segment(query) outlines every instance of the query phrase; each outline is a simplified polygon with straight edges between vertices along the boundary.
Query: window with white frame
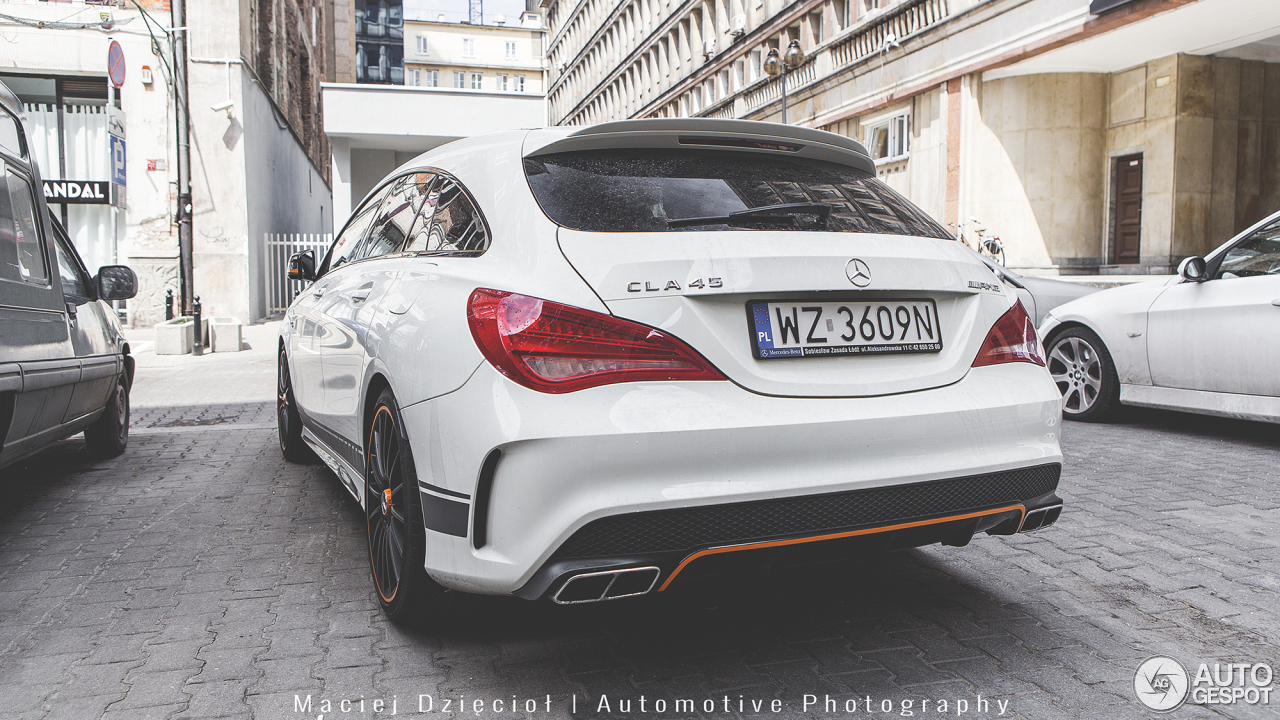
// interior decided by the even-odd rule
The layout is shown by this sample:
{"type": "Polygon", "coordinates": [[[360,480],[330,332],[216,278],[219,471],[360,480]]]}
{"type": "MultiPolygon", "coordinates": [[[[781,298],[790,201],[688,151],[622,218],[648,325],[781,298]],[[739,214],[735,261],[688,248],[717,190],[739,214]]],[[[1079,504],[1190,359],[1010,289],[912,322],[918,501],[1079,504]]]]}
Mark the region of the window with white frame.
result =
{"type": "Polygon", "coordinates": [[[416,51],[418,55],[425,56],[429,54],[428,50],[429,48],[428,37],[423,35],[418,35],[416,38],[416,51]]]}
{"type": "Polygon", "coordinates": [[[464,57],[475,57],[475,40],[472,38],[462,38],[462,53],[464,57]]]}
{"type": "Polygon", "coordinates": [[[510,76],[507,74],[499,74],[496,76],[497,82],[497,87],[499,91],[505,92],[509,90],[509,84],[510,76]]]}
{"type": "Polygon", "coordinates": [[[453,88],[466,88],[466,73],[459,71],[455,71],[453,74],[453,88]]]}
{"type": "Polygon", "coordinates": [[[426,70],[422,72],[422,84],[427,87],[439,87],[439,70],[426,70]]]}
{"type": "Polygon", "coordinates": [[[482,88],[482,80],[483,76],[482,73],[470,73],[470,88],[473,89],[478,90],[482,88]]]}
{"type": "Polygon", "coordinates": [[[505,59],[511,60],[516,58],[516,41],[506,41],[504,47],[504,55],[505,59]]]}
{"type": "Polygon", "coordinates": [[[762,67],[763,53],[762,49],[753,49],[750,54],[748,82],[754,82],[760,79],[763,75],[762,67]]]}
{"type": "Polygon", "coordinates": [[[421,83],[421,74],[419,70],[413,69],[406,70],[406,80],[408,85],[413,86],[419,86],[421,83]]]}
{"type": "Polygon", "coordinates": [[[865,129],[866,146],[876,164],[906,159],[910,149],[910,114],[906,111],[875,119],[864,125],[865,129]]]}
{"type": "Polygon", "coordinates": [[[525,76],[521,75],[517,75],[512,78],[512,91],[517,92],[525,92],[525,76]]]}

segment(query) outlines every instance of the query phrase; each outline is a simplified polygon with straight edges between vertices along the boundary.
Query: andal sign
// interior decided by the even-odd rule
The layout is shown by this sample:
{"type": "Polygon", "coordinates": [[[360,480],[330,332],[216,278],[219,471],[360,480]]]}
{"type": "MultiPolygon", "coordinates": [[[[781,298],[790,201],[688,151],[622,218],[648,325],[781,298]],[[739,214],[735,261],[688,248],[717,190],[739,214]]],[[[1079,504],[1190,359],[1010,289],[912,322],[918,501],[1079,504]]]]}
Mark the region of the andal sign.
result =
{"type": "Polygon", "coordinates": [[[43,185],[43,193],[48,203],[84,204],[111,204],[111,183],[107,181],[55,180],[44,180],[43,185]]]}

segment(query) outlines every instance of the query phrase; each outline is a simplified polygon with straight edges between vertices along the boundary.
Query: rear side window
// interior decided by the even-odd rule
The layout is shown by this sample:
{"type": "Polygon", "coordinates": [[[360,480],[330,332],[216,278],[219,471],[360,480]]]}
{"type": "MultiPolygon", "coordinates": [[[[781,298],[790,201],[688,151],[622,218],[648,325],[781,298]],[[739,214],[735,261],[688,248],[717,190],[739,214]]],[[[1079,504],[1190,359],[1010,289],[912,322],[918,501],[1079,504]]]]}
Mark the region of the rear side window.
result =
{"type": "Polygon", "coordinates": [[[367,240],[357,254],[358,258],[375,257],[396,251],[404,244],[429,188],[433,176],[428,173],[416,173],[401,177],[392,183],[390,193],[381,205],[367,240]]]}
{"type": "Polygon", "coordinates": [[[694,230],[754,230],[769,229],[897,234],[951,239],[950,235],[933,219],[872,175],[854,168],[820,160],[740,152],[647,149],[584,151],[552,154],[525,159],[525,171],[534,195],[546,215],[559,225],[576,230],[600,232],[656,232],[694,230]],[[794,208],[773,213],[765,209],[786,204],[794,208]],[[816,211],[825,206],[831,208],[824,222],[816,211]],[[734,213],[754,210],[758,213],[733,217],[734,213]],[[692,225],[686,222],[698,218],[704,219],[692,225]]]}
{"type": "Polygon", "coordinates": [[[44,284],[49,279],[42,235],[38,228],[36,211],[38,207],[30,183],[6,167],[0,183],[0,232],[0,278],[33,282],[44,284]]]}
{"type": "Polygon", "coordinates": [[[483,218],[473,202],[457,181],[442,175],[428,195],[408,246],[407,251],[456,256],[476,256],[482,254],[489,247],[489,235],[483,218]]]}

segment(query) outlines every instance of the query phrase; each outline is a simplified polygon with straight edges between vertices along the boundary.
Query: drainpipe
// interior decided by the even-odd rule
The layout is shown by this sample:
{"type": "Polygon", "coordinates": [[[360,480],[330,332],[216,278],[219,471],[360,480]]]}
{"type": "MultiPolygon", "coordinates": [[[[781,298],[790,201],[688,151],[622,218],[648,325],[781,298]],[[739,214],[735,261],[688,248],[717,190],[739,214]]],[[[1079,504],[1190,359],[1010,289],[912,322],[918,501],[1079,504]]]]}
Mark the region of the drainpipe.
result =
{"type": "Polygon", "coordinates": [[[185,0],[171,0],[171,18],[174,36],[174,76],[176,120],[178,199],[177,216],[179,236],[180,268],[180,306],[182,315],[190,315],[193,310],[193,246],[191,176],[187,63],[187,30],[185,18],[185,0]]]}

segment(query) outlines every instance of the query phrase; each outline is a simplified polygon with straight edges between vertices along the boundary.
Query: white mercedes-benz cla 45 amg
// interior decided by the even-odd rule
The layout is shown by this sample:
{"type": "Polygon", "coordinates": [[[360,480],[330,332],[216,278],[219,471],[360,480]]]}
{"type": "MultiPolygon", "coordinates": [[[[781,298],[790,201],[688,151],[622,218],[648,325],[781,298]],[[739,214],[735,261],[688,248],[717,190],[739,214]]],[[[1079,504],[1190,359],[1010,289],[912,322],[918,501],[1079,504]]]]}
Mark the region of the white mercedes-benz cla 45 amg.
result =
{"type": "Polygon", "coordinates": [[[279,343],[278,413],[282,451],[292,461],[317,453],[365,510],[371,573],[384,610],[395,620],[417,616],[441,588],[577,604],[664,591],[691,575],[821,551],[822,557],[941,544],[965,546],[976,533],[1007,534],[1046,527],[1059,517],[1061,396],[1049,375],[1034,327],[1012,289],[932,219],[875,178],[874,165],[860,143],[823,131],[757,122],[665,118],[505,133],[457,141],[422,155],[393,172],[364,198],[323,259],[303,253],[291,258],[290,278],[311,281],[289,307],[279,343]]]}

